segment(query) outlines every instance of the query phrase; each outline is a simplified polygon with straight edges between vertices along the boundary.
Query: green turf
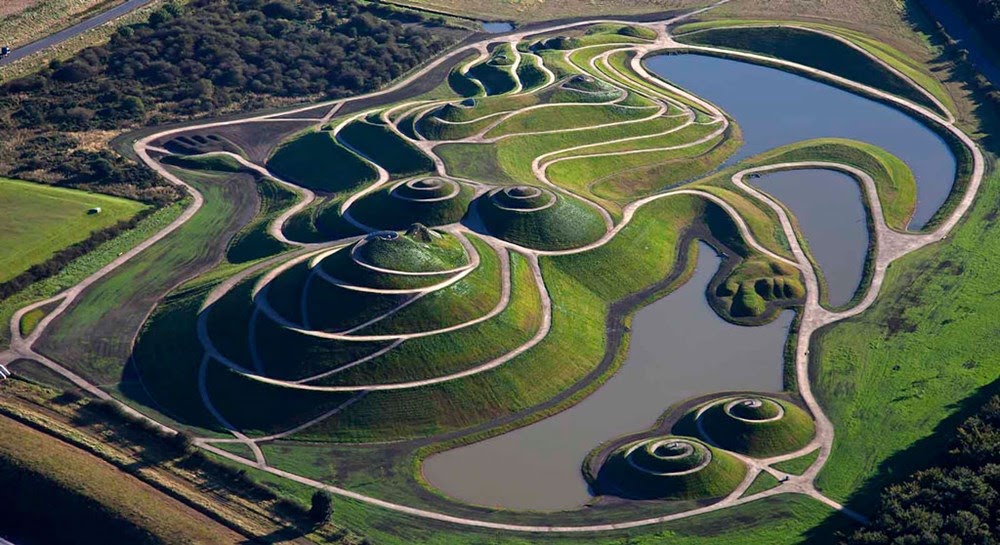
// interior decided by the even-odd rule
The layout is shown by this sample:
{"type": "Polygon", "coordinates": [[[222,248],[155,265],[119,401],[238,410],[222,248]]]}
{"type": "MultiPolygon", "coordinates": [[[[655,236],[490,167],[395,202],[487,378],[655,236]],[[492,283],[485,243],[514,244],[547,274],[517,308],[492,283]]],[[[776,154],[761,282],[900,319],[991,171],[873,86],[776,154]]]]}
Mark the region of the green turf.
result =
{"type": "Polygon", "coordinates": [[[757,457],[767,457],[794,451],[804,447],[815,435],[814,425],[810,416],[804,410],[789,402],[778,400],[774,400],[784,408],[784,416],[778,420],[755,422],[740,421],[725,413],[723,409],[728,401],[716,402],[701,415],[700,419],[705,433],[716,444],[725,449],[757,457]]]}
{"type": "Polygon", "coordinates": [[[779,485],[780,481],[772,475],[766,471],[761,471],[754,480],[741,497],[747,497],[773,488],[779,485]]]}
{"type": "Polygon", "coordinates": [[[365,184],[374,181],[377,176],[376,170],[352,152],[335,142],[328,132],[310,132],[295,138],[279,147],[267,162],[268,168],[283,179],[313,190],[330,193],[348,192],[358,189],[365,184]]]}
{"type": "Polygon", "coordinates": [[[933,439],[936,430],[948,419],[966,410],[966,403],[996,379],[1000,363],[995,354],[993,314],[1000,239],[996,235],[997,209],[1000,204],[1000,177],[994,174],[985,180],[975,207],[945,245],[930,246],[898,261],[889,269],[879,300],[861,316],[832,326],[815,339],[812,350],[816,392],[837,430],[832,454],[817,483],[832,497],[842,501],[853,497],[860,507],[873,507],[881,487],[897,475],[904,475],[926,466],[947,447],[945,442],[933,439]]]}
{"type": "Polygon", "coordinates": [[[231,241],[226,254],[227,260],[232,263],[243,263],[279,253],[288,248],[285,244],[273,237],[269,231],[272,222],[285,209],[293,204],[297,199],[297,195],[285,187],[270,179],[262,179],[257,182],[256,188],[261,200],[261,204],[255,219],[240,231],[231,241]]]}
{"type": "Polygon", "coordinates": [[[534,211],[506,210],[498,207],[493,196],[487,194],[476,201],[477,211],[487,230],[491,235],[529,248],[551,250],[573,248],[583,246],[600,238],[606,231],[606,227],[598,211],[591,205],[572,197],[561,195],[554,195],[555,204],[545,209],[534,211]]]}
{"type": "Polygon", "coordinates": [[[348,146],[384,168],[393,176],[406,176],[434,170],[434,162],[411,144],[401,138],[385,125],[372,124],[366,121],[358,120],[348,124],[338,133],[338,138],[348,146]]]}
{"type": "Polygon", "coordinates": [[[817,459],[819,455],[819,449],[803,456],[786,461],[773,464],[774,468],[787,473],[798,475],[802,475],[817,459]]]}
{"type": "Polygon", "coordinates": [[[210,155],[187,156],[175,155],[165,156],[161,161],[162,163],[183,168],[195,170],[202,170],[222,172],[239,172],[245,170],[245,167],[232,157],[225,155],[210,155]]]}
{"type": "Polygon", "coordinates": [[[90,234],[112,226],[121,221],[127,220],[145,208],[141,203],[111,196],[9,179],[0,177],[0,244],[9,250],[0,254],[0,282],[8,280],[27,270],[32,266],[44,262],[61,250],[86,239],[90,234]],[[93,208],[100,208],[100,213],[89,213],[93,208]]]}
{"type": "MultiPolygon", "coordinates": [[[[100,245],[92,251],[70,262],[57,274],[34,284],[12,296],[0,302],[0,321],[8,323],[11,316],[16,310],[32,302],[49,297],[78,283],[85,278],[164,227],[176,218],[188,203],[182,202],[159,209],[143,220],[134,228],[107,242],[100,245]]],[[[9,329],[0,327],[0,341],[5,341],[9,336],[9,329]]]]}
{"type": "MultiPolygon", "coordinates": [[[[650,463],[657,458],[646,453],[647,444],[654,439],[648,439],[626,444],[616,449],[603,464],[594,484],[600,493],[621,496],[633,499],[699,499],[725,496],[737,487],[743,480],[746,470],[742,462],[726,452],[686,438],[676,438],[695,445],[695,453],[702,449],[702,455],[694,455],[682,465],[677,463],[665,464],[661,459],[659,464],[650,463]],[[640,467],[649,471],[640,471],[640,467]],[[703,465],[707,458],[707,465],[703,465]]],[[[656,440],[670,440],[670,437],[656,438],[656,440]]]]}

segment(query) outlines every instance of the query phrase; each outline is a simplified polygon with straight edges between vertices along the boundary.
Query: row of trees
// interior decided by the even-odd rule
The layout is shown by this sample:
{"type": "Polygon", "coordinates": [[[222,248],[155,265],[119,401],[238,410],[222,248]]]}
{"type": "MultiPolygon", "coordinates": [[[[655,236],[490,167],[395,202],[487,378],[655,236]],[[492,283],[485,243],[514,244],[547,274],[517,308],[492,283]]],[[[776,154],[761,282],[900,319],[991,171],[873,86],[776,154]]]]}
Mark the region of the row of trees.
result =
{"type": "Polygon", "coordinates": [[[171,2],[154,12],[147,23],[120,28],[109,43],[87,49],[65,62],[55,61],[38,73],[0,85],[0,131],[18,131],[18,148],[0,154],[0,172],[55,183],[103,185],[116,194],[130,186],[143,199],[159,202],[166,195],[155,195],[144,186],[160,183],[153,177],[143,178],[118,166],[105,173],[101,159],[90,152],[73,153],[81,146],[73,137],[58,133],[100,130],[113,131],[230,110],[246,110],[264,107],[282,100],[353,95],[378,88],[446,48],[457,35],[451,31],[432,32],[430,23],[415,23],[415,17],[381,6],[362,7],[350,0],[194,0],[182,6],[171,2]]]}
{"type": "Polygon", "coordinates": [[[902,544],[951,545],[1000,545],[1000,396],[995,396],[976,415],[968,419],[957,431],[953,446],[946,460],[938,466],[915,474],[904,482],[891,487],[884,493],[878,513],[871,525],[856,532],[846,541],[844,545],[879,545],[902,544]]]}

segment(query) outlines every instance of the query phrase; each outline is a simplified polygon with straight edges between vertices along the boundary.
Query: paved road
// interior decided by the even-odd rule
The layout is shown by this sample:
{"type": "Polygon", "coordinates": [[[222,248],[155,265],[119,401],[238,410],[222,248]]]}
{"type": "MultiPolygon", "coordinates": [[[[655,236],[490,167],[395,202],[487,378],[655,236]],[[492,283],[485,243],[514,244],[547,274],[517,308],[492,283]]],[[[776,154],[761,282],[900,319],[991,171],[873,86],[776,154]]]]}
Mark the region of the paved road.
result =
{"type": "Polygon", "coordinates": [[[0,61],[0,66],[6,65],[59,44],[131,12],[153,1],[154,0],[127,0],[126,2],[75,25],[26,45],[13,49],[9,56],[0,61]]]}

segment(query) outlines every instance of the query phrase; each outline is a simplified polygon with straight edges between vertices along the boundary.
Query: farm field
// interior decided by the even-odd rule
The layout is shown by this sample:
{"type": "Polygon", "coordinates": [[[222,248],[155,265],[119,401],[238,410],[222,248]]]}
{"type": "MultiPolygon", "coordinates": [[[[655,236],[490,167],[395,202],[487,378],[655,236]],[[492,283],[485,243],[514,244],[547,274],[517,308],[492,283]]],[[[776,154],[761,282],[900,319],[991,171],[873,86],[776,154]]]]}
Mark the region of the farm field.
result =
{"type": "MultiPolygon", "coordinates": [[[[956,487],[963,481],[923,472],[956,452],[974,452],[969,427],[994,425],[1000,361],[994,355],[995,228],[1000,200],[989,109],[971,104],[957,77],[962,59],[940,57],[926,20],[891,1],[836,3],[754,2],[452,2],[404,0],[427,9],[516,24],[507,34],[477,34],[374,93],[140,131],[115,140],[116,147],[187,197],[159,211],[111,197],[99,216],[117,203],[125,217],[144,212],[137,226],[0,305],[0,320],[10,324],[0,356],[0,388],[117,445],[149,435],[149,447],[174,449],[155,468],[204,485],[209,471],[231,483],[224,496],[287,527],[324,543],[526,544],[624,543],[873,545],[865,526],[971,541],[993,522],[957,526],[942,516],[890,518],[923,501],[893,485],[956,487]],[[129,437],[113,437],[101,422],[79,416],[92,409],[123,420],[129,437]],[[603,12],[633,20],[600,21],[603,12]]],[[[12,205],[46,230],[0,218],[2,239],[56,248],[74,242],[54,225],[73,219],[68,210],[50,215],[34,185],[0,179],[12,205]]],[[[305,0],[300,9],[277,2],[260,7],[262,17],[299,28],[315,5],[305,0]]],[[[89,486],[52,467],[52,479],[91,495],[89,486]]],[[[417,16],[392,4],[378,13],[403,19],[417,16]]],[[[158,533],[169,518],[138,523],[158,533]]],[[[975,464],[956,459],[955,474],[975,464]]]]}
{"type": "Polygon", "coordinates": [[[57,252],[71,245],[84,240],[92,233],[114,225],[133,216],[146,207],[142,203],[93,193],[9,179],[0,178],[0,242],[7,249],[0,258],[0,282],[11,279],[34,265],[42,263],[57,252]],[[88,213],[95,208],[101,208],[100,213],[88,213]]]}
{"type": "Polygon", "coordinates": [[[8,505],[4,522],[0,524],[0,529],[6,536],[32,535],[31,525],[47,526],[46,535],[54,542],[70,542],[82,535],[105,535],[128,536],[131,543],[241,543],[244,538],[199,513],[92,455],[1,415],[0,430],[4,438],[0,448],[0,481],[9,497],[18,499],[8,505]]]}

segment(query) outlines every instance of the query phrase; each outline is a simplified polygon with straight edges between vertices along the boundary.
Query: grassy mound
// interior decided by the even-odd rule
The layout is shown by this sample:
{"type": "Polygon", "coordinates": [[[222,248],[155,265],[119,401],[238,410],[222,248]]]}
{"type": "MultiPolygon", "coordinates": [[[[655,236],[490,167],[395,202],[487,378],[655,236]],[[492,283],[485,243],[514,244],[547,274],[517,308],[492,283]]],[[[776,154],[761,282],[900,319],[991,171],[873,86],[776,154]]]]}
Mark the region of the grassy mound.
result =
{"type": "Polygon", "coordinates": [[[670,436],[645,439],[623,445],[614,450],[602,466],[593,485],[602,494],[616,495],[632,499],[658,499],[685,500],[721,497],[731,492],[742,482],[746,470],[742,463],[729,454],[692,439],[670,436]]]}
{"type": "Polygon", "coordinates": [[[433,177],[407,181],[386,189],[372,193],[357,201],[349,210],[352,217],[363,224],[382,229],[401,230],[415,223],[421,223],[431,227],[460,222],[465,215],[474,197],[474,192],[470,187],[448,179],[433,177]]]}
{"type": "Polygon", "coordinates": [[[619,92],[617,88],[603,81],[588,75],[579,75],[571,78],[563,84],[563,88],[589,93],[611,93],[618,94],[619,92]]]}
{"type": "Polygon", "coordinates": [[[371,123],[367,121],[358,120],[348,124],[339,132],[338,136],[344,143],[387,170],[391,174],[395,176],[406,176],[434,170],[434,162],[415,147],[404,140],[385,125],[371,123]]]}
{"type": "Polygon", "coordinates": [[[467,71],[467,76],[479,81],[485,89],[487,95],[499,95],[510,92],[515,89],[517,83],[514,79],[509,69],[498,66],[490,61],[476,65],[467,71]]]}
{"type": "Polygon", "coordinates": [[[606,231],[605,225],[599,213],[591,206],[575,198],[554,194],[545,189],[528,186],[516,186],[492,191],[477,200],[476,208],[484,226],[493,236],[530,248],[549,250],[565,249],[583,246],[600,238],[606,231]]]}
{"type": "Polygon", "coordinates": [[[327,132],[310,132],[282,145],[267,162],[268,169],[287,181],[316,191],[332,193],[356,190],[377,178],[376,170],[348,149],[335,142],[327,132]]]}
{"type": "Polygon", "coordinates": [[[725,449],[759,457],[771,456],[794,451],[803,447],[814,437],[815,431],[812,419],[804,410],[789,402],[761,396],[762,397],[728,398],[714,402],[699,417],[701,428],[712,441],[725,449]]]}
{"type": "Polygon", "coordinates": [[[381,268],[409,272],[429,272],[454,269],[468,264],[468,257],[459,240],[451,234],[435,232],[420,226],[402,235],[391,236],[377,235],[369,237],[355,246],[355,257],[363,262],[381,268]]]}
{"type": "Polygon", "coordinates": [[[466,75],[462,73],[456,68],[450,72],[447,80],[450,88],[457,94],[464,97],[473,97],[481,94],[483,90],[480,84],[466,75]]]}
{"type": "Polygon", "coordinates": [[[798,271],[790,265],[768,259],[762,256],[757,256],[752,258],[743,260],[731,272],[727,278],[714,289],[714,295],[721,305],[721,312],[736,320],[758,318],[763,316],[771,309],[783,308],[802,299],[805,293],[798,271]]]}

